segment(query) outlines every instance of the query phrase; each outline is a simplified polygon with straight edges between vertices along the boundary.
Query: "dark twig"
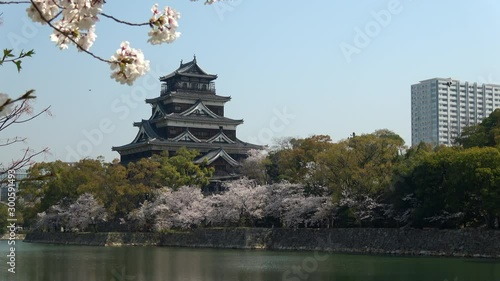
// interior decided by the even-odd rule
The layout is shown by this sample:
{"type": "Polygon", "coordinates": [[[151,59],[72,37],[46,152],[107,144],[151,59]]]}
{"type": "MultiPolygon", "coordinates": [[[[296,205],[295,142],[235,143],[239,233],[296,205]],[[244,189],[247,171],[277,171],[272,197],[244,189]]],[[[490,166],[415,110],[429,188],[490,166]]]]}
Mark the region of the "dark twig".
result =
{"type": "Polygon", "coordinates": [[[113,20],[119,23],[131,26],[144,26],[149,25],[149,22],[145,23],[132,23],[118,19],[112,16],[105,13],[99,13],[103,16],[113,20]]]}
{"type": "Polygon", "coordinates": [[[31,2],[29,1],[0,1],[0,4],[28,4],[31,2]]]}

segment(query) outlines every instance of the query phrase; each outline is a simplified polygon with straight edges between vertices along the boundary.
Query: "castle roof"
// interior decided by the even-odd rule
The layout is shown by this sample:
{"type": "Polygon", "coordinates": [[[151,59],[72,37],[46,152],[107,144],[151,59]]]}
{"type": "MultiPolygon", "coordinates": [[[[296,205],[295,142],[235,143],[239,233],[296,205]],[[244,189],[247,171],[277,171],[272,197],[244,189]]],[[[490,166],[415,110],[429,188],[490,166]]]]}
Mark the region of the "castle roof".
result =
{"type": "Polygon", "coordinates": [[[187,63],[184,63],[181,61],[179,68],[171,73],[162,77],[160,77],[160,81],[164,81],[170,78],[177,76],[185,76],[190,77],[205,78],[209,80],[213,80],[217,78],[217,75],[209,74],[202,69],[202,68],[198,66],[196,59],[196,56],[194,56],[193,60],[187,63]]]}
{"type": "MultiPolygon", "coordinates": [[[[165,123],[165,121],[171,121],[195,123],[211,124],[228,125],[233,125],[237,126],[243,123],[243,119],[233,119],[218,115],[211,110],[204,104],[202,100],[199,100],[189,108],[182,112],[178,113],[167,113],[166,109],[165,109],[163,104],[159,103],[153,106],[153,113],[149,120],[152,123],[165,123]]],[[[135,122],[133,125],[139,127],[142,121],[140,122],[135,122]]]]}
{"type": "MultiPolygon", "coordinates": [[[[188,143],[190,149],[195,149],[203,153],[205,153],[214,149],[214,143],[210,143],[206,141],[197,142],[188,138],[184,138],[173,140],[174,139],[137,138],[137,142],[128,144],[121,146],[112,147],[112,150],[125,154],[151,150],[166,150],[164,149],[176,150],[182,147],[187,147],[188,143]]],[[[238,139],[232,143],[216,143],[218,148],[222,148],[229,153],[242,154],[246,154],[247,151],[251,149],[264,149],[264,146],[257,145],[244,142],[238,139]]]]}
{"type": "Polygon", "coordinates": [[[157,103],[157,102],[171,99],[175,98],[193,100],[197,100],[201,99],[205,101],[219,101],[226,102],[231,100],[231,96],[221,96],[213,94],[198,93],[188,92],[183,92],[182,89],[178,89],[176,92],[172,92],[166,95],[160,96],[155,98],[147,99],[146,98],[146,103],[151,103],[149,104],[157,103]]]}
{"type": "Polygon", "coordinates": [[[209,165],[219,158],[223,159],[232,166],[234,167],[236,166],[240,166],[239,162],[232,158],[224,149],[220,148],[211,151],[194,161],[195,163],[200,164],[206,161],[207,164],[209,165]]]}

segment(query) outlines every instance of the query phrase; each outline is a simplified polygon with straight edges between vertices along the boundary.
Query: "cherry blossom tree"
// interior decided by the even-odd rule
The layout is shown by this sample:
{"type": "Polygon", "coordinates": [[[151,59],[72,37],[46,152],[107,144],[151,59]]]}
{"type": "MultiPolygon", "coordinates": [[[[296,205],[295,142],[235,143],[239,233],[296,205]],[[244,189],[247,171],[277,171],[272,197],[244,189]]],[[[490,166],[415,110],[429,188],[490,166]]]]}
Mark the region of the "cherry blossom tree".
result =
{"type": "Polygon", "coordinates": [[[58,231],[65,226],[68,220],[68,214],[67,209],[59,204],[57,204],[50,207],[45,211],[41,213],[38,213],[35,228],[39,230],[58,231]]]}
{"type": "Polygon", "coordinates": [[[140,206],[140,207],[131,211],[127,216],[127,220],[123,219],[123,223],[128,223],[131,230],[140,231],[150,231],[154,222],[155,218],[151,216],[151,211],[152,203],[146,199],[140,206]]]}
{"type": "Polygon", "coordinates": [[[267,190],[265,186],[256,185],[254,181],[245,178],[240,180],[230,182],[225,184],[226,190],[224,193],[211,196],[206,200],[208,201],[207,205],[213,206],[207,214],[207,221],[213,225],[227,225],[232,224],[253,226],[255,221],[264,218],[264,209],[268,202],[268,197],[267,190]]]}
{"type": "Polygon", "coordinates": [[[275,184],[267,186],[267,190],[269,194],[269,202],[265,207],[265,214],[268,216],[279,220],[284,227],[289,227],[296,228],[300,226],[308,227],[309,226],[318,225],[329,218],[329,213],[326,211],[331,209],[326,202],[331,201],[331,198],[326,196],[308,196],[305,191],[303,185],[292,184],[284,182],[283,183],[275,184]]]}
{"type": "Polygon", "coordinates": [[[49,229],[47,230],[55,229],[57,232],[59,229],[72,230],[77,230],[82,231],[86,229],[91,225],[94,226],[94,230],[96,230],[95,225],[99,222],[106,220],[106,213],[104,207],[96,200],[92,194],[88,193],[81,194],[74,203],[68,205],[67,199],[63,199],[59,204],[53,205],[43,212],[38,214],[36,226],[37,229],[42,230],[49,229]]]}
{"type": "Polygon", "coordinates": [[[172,229],[188,229],[203,226],[213,227],[269,225],[270,220],[273,225],[291,228],[304,227],[319,227],[330,226],[335,218],[336,207],[329,196],[313,196],[306,193],[303,186],[285,182],[271,185],[258,185],[255,181],[244,178],[239,180],[225,183],[226,190],[222,193],[203,195],[199,188],[185,186],[177,190],[166,188],[158,190],[151,201],[145,201],[140,207],[129,214],[128,221],[134,229],[150,231],[150,230],[161,231],[172,229]]]}
{"type": "Polygon", "coordinates": [[[252,149],[248,151],[248,157],[243,160],[241,164],[240,172],[242,175],[254,180],[260,184],[265,184],[268,182],[268,178],[266,169],[266,165],[271,164],[268,158],[268,152],[265,150],[252,149]]]}
{"type": "Polygon", "coordinates": [[[341,194],[337,203],[337,208],[336,212],[338,217],[342,216],[337,213],[344,211],[348,211],[352,216],[353,221],[352,224],[359,226],[367,227],[392,225],[392,222],[396,220],[394,211],[394,207],[392,204],[384,203],[380,196],[372,196],[357,192],[353,192],[348,189],[344,189],[341,194]]]}
{"type": "Polygon", "coordinates": [[[173,193],[171,189],[164,189],[160,196],[159,200],[162,204],[154,206],[157,207],[152,209],[152,215],[156,215],[157,220],[156,223],[155,228],[159,230],[163,230],[172,228],[187,229],[195,227],[201,224],[204,219],[204,214],[206,210],[204,206],[203,195],[200,189],[195,187],[183,186],[173,193]]]}
{"type": "Polygon", "coordinates": [[[297,184],[293,184],[286,182],[282,182],[268,185],[266,187],[269,198],[268,203],[264,208],[264,212],[266,216],[273,218],[279,221],[282,217],[284,211],[285,201],[290,198],[302,195],[304,192],[304,186],[297,184]]]}
{"type": "Polygon", "coordinates": [[[92,194],[88,193],[83,193],[85,194],[80,195],[76,202],[70,205],[67,211],[68,215],[68,219],[67,228],[71,229],[86,230],[91,224],[96,232],[97,229],[95,228],[97,223],[102,221],[106,221],[107,215],[103,206],[96,200],[92,194]]]}
{"type": "Polygon", "coordinates": [[[309,219],[310,224],[328,228],[332,227],[335,219],[335,211],[337,207],[333,202],[331,198],[326,196],[322,196],[318,203],[316,212],[311,216],[310,221],[309,219]]]}
{"type": "Polygon", "coordinates": [[[157,231],[163,231],[171,229],[189,229],[201,225],[204,220],[207,209],[205,205],[205,201],[200,189],[195,187],[184,186],[175,191],[169,188],[163,188],[155,192],[152,202],[146,201],[140,207],[129,214],[128,219],[136,229],[149,230],[153,229],[157,231]]]}

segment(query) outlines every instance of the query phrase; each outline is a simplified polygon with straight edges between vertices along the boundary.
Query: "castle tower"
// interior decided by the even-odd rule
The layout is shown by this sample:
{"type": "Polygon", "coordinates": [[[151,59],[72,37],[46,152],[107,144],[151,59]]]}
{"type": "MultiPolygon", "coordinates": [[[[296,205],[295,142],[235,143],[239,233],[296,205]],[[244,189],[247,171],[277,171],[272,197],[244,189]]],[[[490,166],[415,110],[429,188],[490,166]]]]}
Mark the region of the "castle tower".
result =
{"type": "Polygon", "coordinates": [[[228,96],[220,96],[216,94],[214,81],[218,75],[208,74],[199,67],[195,56],[191,62],[180,64],[179,68],[173,72],[159,79],[162,83],[160,97],[145,100],[152,108],[151,115],[149,119],[133,123],[140,130],[134,140],[129,144],[111,148],[121,154],[121,163],[126,163],[166,151],[171,155],[175,155],[176,151],[183,147],[199,151],[200,155],[194,162],[199,163],[207,161],[208,165],[215,168],[214,176],[219,178],[228,177],[235,174],[241,162],[246,156],[249,149],[262,149],[262,146],[243,142],[237,138],[236,130],[237,126],[243,123],[243,119],[231,119],[224,116],[224,104],[232,99],[228,96]]]}

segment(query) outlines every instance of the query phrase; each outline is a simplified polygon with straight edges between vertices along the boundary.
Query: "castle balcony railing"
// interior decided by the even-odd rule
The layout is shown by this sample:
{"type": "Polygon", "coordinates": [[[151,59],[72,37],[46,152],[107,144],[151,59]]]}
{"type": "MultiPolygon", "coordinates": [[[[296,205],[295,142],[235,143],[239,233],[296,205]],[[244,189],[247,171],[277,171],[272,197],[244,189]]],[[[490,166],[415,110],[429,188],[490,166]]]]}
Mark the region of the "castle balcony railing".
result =
{"type": "Polygon", "coordinates": [[[173,91],[184,92],[194,92],[207,93],[211,93],[215,94],[216,92],[215,84],[212,82],[208,84],[192,83],[178,83],[172,87],[168,87],[167,84],[162,84],[161,87],[161,95],[164,95],[168,93],[173,91]]]}

